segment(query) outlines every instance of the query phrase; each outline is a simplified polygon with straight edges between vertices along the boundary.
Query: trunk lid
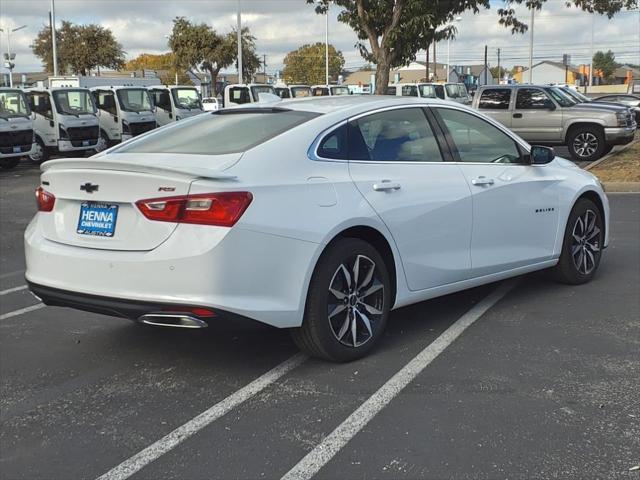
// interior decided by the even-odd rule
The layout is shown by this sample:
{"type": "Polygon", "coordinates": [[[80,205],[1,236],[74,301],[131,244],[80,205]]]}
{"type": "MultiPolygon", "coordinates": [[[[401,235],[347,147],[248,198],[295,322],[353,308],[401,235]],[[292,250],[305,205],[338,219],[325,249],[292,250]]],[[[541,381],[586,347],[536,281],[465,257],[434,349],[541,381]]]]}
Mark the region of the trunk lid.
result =
{"type": "Polygon", "coordinates": [[[41,213],[38,220],[44,236],[49,240],[69,245],[98,249],[137,251],[152,250],[164,242],[176,229],[177,223],[153,221],[146,219],[134,202],[145,199],[188,195],[192,181],[200,178],[216,179],[223,181],[235,178],[221,171],[236,162],[241,155],[222,155],[217,157],[186,155],[173,155],[169,158],[163,154],[114,154],[86,159],[67,159],[51,161],[43,164],[42,187],[56,197],[54,209],[51,213],[41,213]]]}

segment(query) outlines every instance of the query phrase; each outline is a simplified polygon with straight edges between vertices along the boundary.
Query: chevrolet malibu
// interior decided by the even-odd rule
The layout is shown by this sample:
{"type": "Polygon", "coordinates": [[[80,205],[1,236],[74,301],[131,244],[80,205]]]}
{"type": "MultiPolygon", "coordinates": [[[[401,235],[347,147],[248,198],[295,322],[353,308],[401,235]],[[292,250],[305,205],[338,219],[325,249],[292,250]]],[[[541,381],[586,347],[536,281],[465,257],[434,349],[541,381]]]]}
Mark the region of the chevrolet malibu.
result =
{"type": "Polygon", "coordinates": [[[311,355],[335,361],[349,361],[367,354],[380,340],[391,309],[536,270],[549,269],[562,283],[581,284],[593,278],[608,240],[609,203],[597,178],[553,154],[553,149],[529,145],[495,121],[465,106],[433,99],[346,96],[302,99],[209,112],[141,136],[89,159],[64,159],[45,162],[36,196],[39,210],[25,232],[27,279],[31,290],[47,305],[62,306],[128,318],[151,325],[198,328],[236,316],[291,330],[295,344],[311,355]]]}

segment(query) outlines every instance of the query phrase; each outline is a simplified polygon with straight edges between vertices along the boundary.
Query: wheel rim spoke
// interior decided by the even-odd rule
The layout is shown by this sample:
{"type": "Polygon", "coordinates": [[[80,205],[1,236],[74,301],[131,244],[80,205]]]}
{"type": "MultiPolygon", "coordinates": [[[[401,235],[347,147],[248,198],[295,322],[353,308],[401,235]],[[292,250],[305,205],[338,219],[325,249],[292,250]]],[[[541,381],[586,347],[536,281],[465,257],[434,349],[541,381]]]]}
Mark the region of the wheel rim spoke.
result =
{"type": "Polygon", "coordinates": [[[347,312],[345,320],[337,335],[339,341],[343,338],[347,331],[349,326],[350,320],[349,315],[347,312]]]}
{"type": "Polygon", "coordinates": [[[336,315],[341,312],[346,310],[347,308],[347,306],[343,304],[340,304],[335,307],[335,308],[329,315],[329,319],[333,318],[336,315]]]}
{"type": "Polygon", "coordinates": [[[362,302],[360,302],[359,305],[362,305],[368,313],[378,315],[382,314],[382,311],[366,303],[362,302]]]}
{"type": "Polygon", "coordinates": [[[344,293],[333,288],[330,288],[329,290],[336,298],[340,300],[345,300],[343,299],[347,298],[347,294],[344,293]]]}
{"type": "Polygon", "coordinates": [[[369,336],[373,336],[371,325],[371,323],[368,317],[364,314],[358,310],[356,310],[357,314],[360,318],[365,326],[368,332],[369,336]]]}

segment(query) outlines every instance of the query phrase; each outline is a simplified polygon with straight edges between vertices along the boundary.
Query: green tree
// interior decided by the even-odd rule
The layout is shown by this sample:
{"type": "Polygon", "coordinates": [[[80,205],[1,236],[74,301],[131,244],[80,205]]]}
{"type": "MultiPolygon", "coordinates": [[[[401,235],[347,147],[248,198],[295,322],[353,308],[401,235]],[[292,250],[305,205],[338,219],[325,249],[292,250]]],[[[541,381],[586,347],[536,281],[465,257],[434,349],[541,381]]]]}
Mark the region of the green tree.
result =
{"type": "Polygon", "coordinates": [[[142,53],[137,57],[129,61],[125,64],[124,68],[128,70],[149,70],[160,71],[159,77],[163,84],[173,84],[175,81],[175,74],[178,73],[178,81],[180,85],[191,84],[189,76],[181,69],[176,67],[175,55],[171,52],[156,55],[154,54],[142,53]]]}
{"type": "MultiPolygon", "coordinates": [[[[482,8],[490,8],[490,0],[305,0],[310,4],[315,4],[317,13],[324,13],[329,5],[333,4],[341,8],[337,20],[350,26],[355,32],[359,39],[358,47],[362,56],[368,61],[376,64],[376,93],[384,93],[388,84],[390,68],[404,65],[414,60],[418,51],[430,43],[429,36],[448,28],[448,35],[455,35],[454,27],[447,27],[458,14],[471,9],[475,14],[482,8]]],[[[527,30],[527,25],[517,19],[514,7],[520,4],[539,10],[547,0],[504,0],[502,8],[498,9],[499,23],[511,29],[513,33],[521,33],[527,30]]],[[[566,0],[566,4],[572,4],[587,11],[605,14],[610,17],[623,8],[633,9],[637,7],[638,0],[566,0]]]]}
{"type": "MultiPolygon", "coordinates": [[[[311,85],[325,83],[325,47],[324,43],[319,42],[314,44],[306,44],[293,51],[289,52],[284,59],[283,77],[287,83],[297,83],[311,85]]],[[[344,65],[344,58],[341,52],[336,50],[333,45],[329,45],[329,75],[330,79],[336,80],[344,65]]]]}
{"type": "MultiPolygon", "coordinates": [[[[110,30],[95,24],[83,25],[76,25],[68,21],[63,21],[61,27],[56,33],[56,38],[59,69],[61,73],[70,72],[74,74],[87,75],[89,71],[101,67],[115,69],[119,69],[124,66],[125,56],[122,46],[118,43],[110,30]]],[[[53,72],[51,37],[49,26],[44,26],[34,40],[31,46],[33,53],[41,59],[46,71],[53,72]]]]}
{"type": "Polygon", "coordinates": [[[508,73],[507,69],[501,66],[498,72],[498,67],[496,66],[494,67],[490,67],[489,71],[491,72],[492,77],[499,81],[501,79],[508,73]]]}
{"type": "MultiPolygon", "coordinates": [[[[262,62],[256,52],[256,39],[251,33],[248,27],[243,27],[241,35],[242,47],[242,71],[243,79],[250,80],[256,72],[258,72],[262,65],[262,62]]],[[[233,29],[227,36],[227,40],[233,51],[233,61],[237,67],[237,30],[233,29]]]]}
{"type": "Polygon", "coordinates": [[[593,64],[594,72],[598,70],[601,72],[604,79],[606,81],[610,80],[615,70],[619,66],[615,60],[615,55],[610,49],[606,52],[598,51],[594,54],[593,59],[593,64]]]}

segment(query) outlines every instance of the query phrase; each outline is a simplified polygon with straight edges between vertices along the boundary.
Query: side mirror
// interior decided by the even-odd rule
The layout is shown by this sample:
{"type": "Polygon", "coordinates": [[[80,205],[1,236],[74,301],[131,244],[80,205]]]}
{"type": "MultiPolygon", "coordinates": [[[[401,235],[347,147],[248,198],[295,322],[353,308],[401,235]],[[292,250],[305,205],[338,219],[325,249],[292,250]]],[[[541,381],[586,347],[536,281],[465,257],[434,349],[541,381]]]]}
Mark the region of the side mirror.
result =
{"type": "Polygon", "coordinates": [[[544,146],[532,145],[529,156],[530,160],[530,164],[534,165],[547,164],[554,160],[555,156],[555,152],[553,148],[544,146]]]}

